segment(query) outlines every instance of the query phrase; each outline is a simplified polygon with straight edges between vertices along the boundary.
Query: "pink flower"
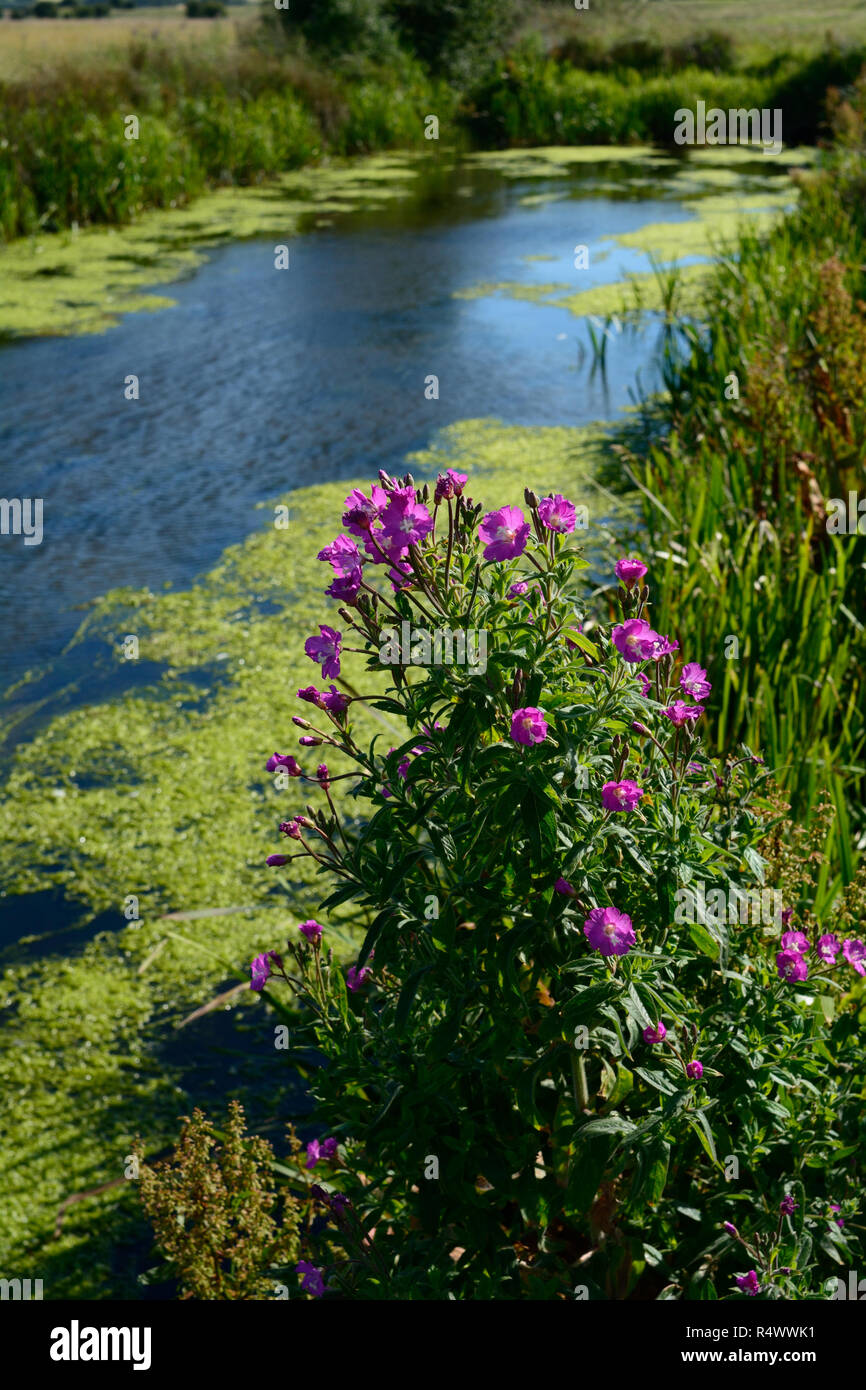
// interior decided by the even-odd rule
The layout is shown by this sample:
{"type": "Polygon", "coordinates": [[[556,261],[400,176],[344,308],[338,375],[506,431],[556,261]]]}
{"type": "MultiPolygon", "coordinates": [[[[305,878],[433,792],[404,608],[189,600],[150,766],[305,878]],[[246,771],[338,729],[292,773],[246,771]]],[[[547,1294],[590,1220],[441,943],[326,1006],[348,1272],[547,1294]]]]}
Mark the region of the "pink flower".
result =
{"type": "Polygon", "coordinates": [[[531,530],[530,524],[525,521],[523,513],[516,507],[505,507],[489,513],[482,520],[479,527],[479,536],[485,547],[483,554],[485,559],[499,561],[511,559],[523,553],[531,530]]]}
{"type": "Polygon", "coordinates": [[[343,713],[347,709],[350,702],[350,698],[341,692],[332,684],[329,691],[321,694],[321,702],[324,708],[332,715],[338,715],[343,713]]]}
{"type": "Polygon", "coordinates": [[[255,991],[262,991],[271,973],[271,961],[281,970],[283,962],[276,951],[268,951],[254,958],[250,966],[251,974],[251,983],[250,988],[255,991]]]}
{"type": "Polygon", "coordinates": [[[574,531],[576,522],[576,513],[574,505],[560,494],[542,499],[537,508],[539,518],[548,529],[560,533],[570,533],[574,531]]]}
{"type": "Polygon", "coordinates": [[[328,790],[330,786],[329,770],[326,764],[322,763],[317,766],[316,775],[319,783],[323,790],[328,790]]]}
{"type": "Polygon", "coordinates": [[[669,654],[679,649],[679,643],[670,639],[666,636],[658,636],[654,648],[652,655],[652,659],[657,661],[664,655],[669,654]]]}
{"type": "Polygon", "coordinates": [[[444,500],[461,496],[468,477],[449,468],[445,473],[438,476],[434,494],[434,502],[439,503],[444,500]]]}
{"type": "Polygon", "coordinates": [[[866,947],[862,941],[858,939],[849,938],[844,941],[842,947],[842,953],[844,958],[855,970],[861,976],[866,975],[866,947]]]}
{"type": "Polygon", "coordinates": [[[556,893],[566,896],[577,896],[573,887],[563,876],[556,880],[554,887],[556,893]]]}
{"type": "Polygon", "coordinates": [[[312,660],[321,663],[323,677],[335,677],[340,675],[340,655],[342,643],[342,634],[327,625],[319,624],[321,636],[310,636],[305,643],[305,652],[312,660]]]}
{"type": "Polygon", "coordinates": [[[634,587],[635,583],[642,579],[647,572],[647,567],[640,561],[634,558],[628,558],[622,557],[615,566],[615,573],[618,579],[630,590],[634,587]]]}
{"type": "Polygon", "coordinates": [[[339,602],[354,605],[361,587],[362,579],[362,571],[359,566],[345,576],[337,575],[325,591],[326,596],[332,597],[339,602]]]}
{"type": "Polygon", "coordinates": [[[511,736],[514,741],[520,744],[540,743],[546,739],[548,731],[548,726],[543,716],[542,710],[536,707],[527,707],[515,711],[512,716],[511,727],[511,736]]]}
{"type": "Polygon", "coordinates": [[[611,635],[614,644],[626,662],[635,663],[652,659],[657,645],[662,639],[643,619],[629,619],[625,623],[614,628],[611,635]]]}
{"type": "Polygon", "coordinates": [[[605,956],[626,954],[635,943],[636,939],[630,917],[611,906],[603,908],[593,908],[584,924],[584,932],[591,946],[605,956]]]}
{"type": "Polygon", "coordinates": [[[652,687],[649,679],[643,672],[639,672],[635,675],[641,686],[641,693],[643,697],[648,697],[652,687]]]}
{"type": "Polygon", "coordinates": [[[736,1282],[739,1288],[749,1296],[756,1296],[760,1291],[760,1287],[756,1271],[751,1269],[746,1275],[736,1276],[736,1282]]]}
{"type": "Polygon", "coordinates": [[[801,931],[790,931],[784,933],[781,938],[781,945],[783,949],[797,952],[803,954],[807,953],[811,947],[807,937],[801,931]]]}
{"type": "Polygon", "coordinates": [[[798,1204],[795,1203],[791,1195],[785,1194],[781,1200],[779,1209],[781,1214],[792,1216],[798,1204]]]}
{"type": "Polygon", "coordinates": [[[777,954],[776,961],[779,977],[790,982],[804,981],[808,976],[808,966],[804,957],[794,950],[786,949],[777,954]]]}
{"type": "Polygon", "coordinates": [[[655,1045],[663,1042],[667,1034],[667,1030],[663,1022],[659,1021],[654,1027],[648,1027],[643,1030],[642,1036],[644,1041],[650,1045],[655,1045]]]}
{"type": "Polygon", "coordinates": [[[696,700],[705,700],[711,692],[712,686],[707,680],[707,671],[696,663],[689,663],[683,667],[680,678],[680,685],[686,694],[696,700]]]}
{"type": "Polygon", "coordinates": [[[660,712],[678,728],[688,722],[695,722],[704,712],[702,706],[691,706],[678,699],[671,705],[660,712]]]}
{"type": "Polygon", "coordinates": [[[313,1169],[321,1159],[331,1159],[335,1154],[338,1147],[338,1139],[331,1137],[321,1141],[314,1139],[307,1144],[306,1150],[307,1156],[306,1169],[313,1169]]]}
{"type": "Polygon", "coordinates": [[[370,974],[370,969],[366,966],[359,968],[355,966],[350,966],[347,972],[346,985],[350,992],[358,992],[370,974]]]}
{"type": "Polygon", "coordinates": [[[298,931],[312,944],[316,945],[321,941],[323,933],[323,928],[315,921],[310,919],[299,925],[298,931]]]}
{"type": "Polygon", "coordinates": [[[325,1285],[322,1271],[308,1261],[302,1260],[296,1264],[296,1272],[302,1276],[301,1289],[317,1299],[330,1289],[325,1285]]]}
{"type": "Polygon", "coordinates": [[[625,780],[620,782],[606,782],[602,789],[602,804],[605,809],[614,812],[629,812],[635,809],[644,793],[634,780],[625,780]]]}
{"type": "Polygon", "coordinates": [[[416,502],[413,490],[407,489],[392,494],[387,506],[381,515],[383,534],[390,556],[395,559],[407,551],[410,545],[416,545],[432,530],[433,521],[426,507],[416,502]]]}
{"type": "Polygon", "coordinates": [[[363,539],[367,537],[373,525],[388,502],[388,494],[380,487],[374,485],[371,490],[372,500],[367,498],[359,489],[354,489],[345,500],[346,512],[342,518],[342,524],[354,535],[363,539]]]}
{"type": "Polygon", "coordinates": [[[528,584],[522,581],[518,581],[510,586],[507,592],[507,597],[514,598],[522,596],[526,594],[528,590],[528,584]]]}
{"type": "Polygon", "coordinates": [[[316,687],[310,686],[298,690],[298,697],[303,700],[313,704],[318,708],[323,709],[325,708],[322,695],[316,687]]]}
{"type": "Polygon", "coordinates": [[[362,562],[359,550],[356,542],[343,535],[339,535],[328,545],[319,552],[317,558],[322,561],[329,561],[338,577],[348,577],[354,571],[360,568],[362,562]]]}
{"type": "Polygon", "coordinates": [[[694,1080],[701,1080],[703,1073],[703,1067],[700,1061],[695,1060],[689,1062],[686,1067],[686,1073],[689,1079],[694,1080]]]}
{"type": "Polygon", "coordinates": [[[265,770],[271,772],[275,770],[279,767],[284,768],[290,777],[298,777],[302,775],[302,769],[293,756],[289,755],[281,755],[275,752],[265,765],[265,770]]]}
{"type": "Polygon", "coordinates": [[[301,838],[299,821],[296,818],[286,822],[282,822],[279,827],[280,832],[291,838],[297,839],[301,838]]]}
{"type": "Polygon", "coordinates": [[[834,934],[823,934],[819,939],[817,944],[816,951],[819,957],[823,962],[831,965],[835,964],[836,958],[841,948],[837,938],[834,934]]]}

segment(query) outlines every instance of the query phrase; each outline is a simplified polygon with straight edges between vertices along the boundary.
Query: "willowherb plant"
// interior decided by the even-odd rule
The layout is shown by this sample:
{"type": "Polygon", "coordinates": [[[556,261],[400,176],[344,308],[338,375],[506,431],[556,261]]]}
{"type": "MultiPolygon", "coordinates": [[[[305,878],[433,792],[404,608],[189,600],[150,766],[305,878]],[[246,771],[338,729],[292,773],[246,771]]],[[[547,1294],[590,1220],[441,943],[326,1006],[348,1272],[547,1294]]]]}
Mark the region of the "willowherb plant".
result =
{"type": "MultiPolygon", "coordinates": [[[[290,947],[296,973],[272,950],[252,962],[252,989],[264,990],[272,974],[288,980],[312,1013],[311,1036],[328,1061],[313,1082],[322,1116],[360,1180],[352,1194],[352,1243],[328,1286],[366,1297],[501,1297],[628,1296],[637,1285],[673,1297],[690,1288],[676,1209],[701,1207],[711,1228],[700,1277],[734,1256],[720,1226],[728,1204],[723,1158],[742,1156],[744,1198],[764,1197],[803,1166],[779,1138],[780,1174],[753,1168],[750,1124],[766,1117],[750,1071],[772,1065],[776,1084],[788,1085],[792,1051],[820,1025],[805,1014],[796,973],[774,968],[772,945],[784,925],[698,912],[684,924],[677,910],[690,883],[728,894],[762,879],[761,761],[750,752],[716,767],[701,753],[700,722],[712,683],[696,660],[680,665],[678,642],[652,628],[646,565],[630,557],[616,564],[621,621],[604,629],[587,612],[579,582],[587,566],[574,542],[579,513],[566,498],[525,492],[525,511],[507,504],[487,513],[466,494],[467,477],[449,469],[431,489],[381,475],[369,494],[350,492],[340,534],[318,556],[331,566],[342,629],[323,623],[304,648],[330,685],[298,691],[321,719],[296,718],[302,747],[333,748],[352,760],[351,796],[373,807],[367,819],[349,818],[325,762],[309,777],[293,755],[274,753],[267,766],[320,789],[325,802],[280,824],[291,850],[268,858],[275,868],[309,855],[337,882],[322,910],[352,901],[367,931],[357,960],[343,977],[317,921],[304,922],[290,947]],[[393,748],[361,747],[352,722],[356,703],[399,722],[393,748]],[[366,653],[370,692],[337,688],[345,650],[366,653]],[[750,1060],[743,1033],[770,1014],[776,1022],[750,1060]]],[[[854,1074],[840,1082],[839,1104],[858,1085],[854,1074]]],[[[764,1148],[775,1123],[769,1087],[764,1148]]]]}

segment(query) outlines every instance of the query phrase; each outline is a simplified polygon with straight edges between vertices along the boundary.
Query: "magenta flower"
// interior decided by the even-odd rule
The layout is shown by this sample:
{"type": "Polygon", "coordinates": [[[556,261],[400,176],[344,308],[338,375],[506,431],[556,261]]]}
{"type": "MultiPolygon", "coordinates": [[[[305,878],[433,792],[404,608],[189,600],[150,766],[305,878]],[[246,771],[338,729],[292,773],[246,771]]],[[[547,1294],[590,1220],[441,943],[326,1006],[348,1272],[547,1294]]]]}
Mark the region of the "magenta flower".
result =
{"type": "Polygon", "coordinates": [[[622,557],[616,564],[615,571],[616,576],[625,586],[629,591],[647,572],[647,567],[639,559],[622,557]]]}
{"type": "Polygon", "coordinates": [[[731,1222],[726,1221],[723,1222],[723,1226],[727,1233],[736,1239],[738,1236],[738,1232],[736,1227],[731,1222]]]}
{"type": "Polygon", "coordinates": [[[671,653],[679,649],[679,643],[666,636],[658,636],[654,648],[652,655],[652,659],[657,661],[663,656],[671,653]]]}
{"type": "Polygon", "coordinates": [[[410,545],[417,545],[432,530],[433,522],[429,512],[425,506],[416,502],[413,489],[392,493],[387,506],[381,515],[382,535],[392,558],[397,558],[408,550],[410,545]]]}
{"type": "Polygon", "coordinates": [[[346,985],[350,992],[358,992],[370,974],[370,969],[366,966],[359,968],[355,966],[350,966],[347,972],[346,985]]]}
{"type": "Polygon", "coordinates": [[[383,488],[374,485],[371,490],[372,500],[358,489],[354,489],[345,500],[346,513],[342,516],[342,524],[354,535],[363,539],[367,537],[374,523],[388,503],[388,495],[383,488]]]}
{"type": "Polygon", "coordinates": [[[518,581],[510,586],[507,592],[507,597],[512,598],[516,598],[525,595],[528,590],[528,584],[523,581],[518,581]]]}
{"type": "Polygon", "coordinates": [[[360,568],[362,561],[358,547],[355,541],[343,535],[339,535],[328,545],[319,552],[317,558],[322,561],[329,562],[338,576],[347,577],[354,571],[360,568]]]}
{"type": "Polygon", "coordinates": [[[703,1067],[701,1062],[697,1060],[692,1060],[686,1066],[686,1073],[688,1078],[692,1080],[701,1080],[703,1073],[703,1067]]]}
{"type": "Polygon", "coordinates": [[[787,1194],[781,1200],[779,1209],[781,1214],[792,1216],[797,1206],[791,1195],[787,1194]]]}
{"type": "Polygon", "coordinates": [[[302,775],[302,769],[293,756],[289,755],[281,755],[275,752],[265,765],[265,771],[272,772],[278,767],[284,767],[290,777],[298,777],[302,775]]]}
{"type": "Polygon", "coordinates": [[[307,1144],[306,1150],[307,1156],[306,1169],[313,1169],[321,1159],[330,1160],[336,1153],[338,1145],[338,1139],[331,1137],[321,1141],[314,1139],[307,1144]]]}
{"type": "Polygon", "coordinates": [[[684,692],[692,698],[699,701],[707,698],[711,692],[712,686],[707,679],[707,671],[695,662],[684,665],[680,678],[680,685],[684,692]]]}
{"type": "Polygon", "coordinates": [[[844,941],[842,947],[842,954],[844,958],[855,970],[861,976],[866,975],[866,947],[862,941],[858,939],[849,938],[844,941]]]}
{"type": "Polygon", "coordinates": [[[576,896],[576,893],[572,885],[563,877],[559,877],[556,881],[554,888],[555,892],[565,896],[576,896]]]}
{"type": "Polygon", "coordinates": [[[468,477],[449,468],[444,474],[439,474],[434,493],[434,502],[438,504],[447,499],[461,496],[468,477]]]}
{"type": "Polygon", "coordinates": [[[636,663],[653,658],[657,644],[663,640],[643,619],[629,619],[625,623],[614,628],[611,635],[615,646],[625,660],[630,663],[636,663]]]}
{"type": "Polygon", "coordinates": [[[542,742],[547,738],[548,726],[543,716],[542,710],[536,707],[527,707],[515,711],[512,716],[511,727],[511,736],[514,741],[523,745],[542,742]]]}
{"type": "Polygon", "coordinates": [[[301,838],[299,821],[296,818],[289,821],[280,823],[279,831],[291,838],[299,840],[301,838]]]}
{"type": "Polygon", "coordinates": [[[350,702],[350,698],[341,692],[332,684],[329,691],[321,693],[321,701],[324,708],[332,715],[338,715],[343,713],[347,709],[350,702]]]}
{"type": "Polygon", "coordinates": [[[278,854],[271,854],[265,861],[267,866],[272,867],[280,867],[289,862],[290,856],[286,856],[278,854]]]}
{"type": "Polygon", "coordinates": [[[271,962],[273,961],[277,968],[282,969],[282,959],[276,951],[268,951],[254,958],[250,965],[251,977],[251,983],[250,988],[255,991],[262,991],[271,973],[271,962]]]}
{"type": "Polygon", "coordinates": [[[325,1285],[322,1271],[308,1261],[302,1260],[297,1263],[295,1267],[298,1274],[302,1275],[301,1289],[317,1299],[330,1289],[325,1285]]]}
{"type": "Polygon", "coordinates": [[[776,961],[779,977],[790,982],[796,982],[804,980],[808,977],[808,966],[804,957],[796,951],[787,949],[777,953],[776,961]]]}
{"type": "Polygon", "coordinates": [[[760,1291],[760,1287],[757,1274],[755,1270],[751,1270],[746,1275],[736,1276],[736,1282],[739,1288],[749,1296],[756,1296],[760,1291]]]}
{"type": "Polygon", "coordinates": [[[322,763],[317,766],[316,775],[319,783],[323,790],[328,790],[330,786],[329,770],[326,764],[322,763]]]}
{"type": "Polygon", "coordinates": [[[298,697],[306,702],[313,704],[317,707],[322,709],[324,708],[323,697],[316,687],[310,686],[298,690],[298,697]]]}
{"type": "Polygon", "coordinates": [[[643,1030],[642,1036],[644,1041],[651,1046],[663,1042],[667,1034],[667,1030],[663,1022],[659,1021],[655,1027],[648,1027],[643,1030]]]}
{"type": "Polygon", "coordinates": [[[593,949],[597,950],[604,956],[614,955],[619,956],[626,954],[635,943],[636,939],[630,917],[610,905],[609,907],[592,909],[584,924],[584,933],[593,949]]]}
{"type": "Polygon", "coordinates": [[[787,928],[789,926],[794,914],[794,908],[786,908],[782,910],[781,919],[783,928],[787,928]]]}
{"type": "Polygon", "coordinates": [[[361,587],[362,579],[361,567],[357,567],[345,576],[337,575],[325,591],[326,596],[332,597],[337,601],[350,605],[354,605],[361,587]]]}
{"type": "Polygon", "coordinates": [[[398,560],[393,568],[386,572],[395,593],[412,585],[414,578],[412,567],[408,564],[398,560]]]}
{"type": "Polygon", "coordinates": [[[641,686],[641,693],[643,697],[648,697],[651,690],[651,683],[648,677],[643,672],[639,672],[635,675],[641,686]]]}
{"type": "Polygon", "coordinates": [[[808,952],[810,948],[810,944],[807,937],[801,931],[788,931],[783,934],[781,938],[781,945],[783,949],[798,952],[796,953],[804,954],[808,952]]]}
{"type": "Polygon", "coordinates": [[[321,664],[323,677],[335,677],[340,675],[340,655],[342,643],[342,634],[327,625],[319,624],[321,636],[311,636],[306,640],[304,650],[308,657],[321,664]]]}
{"type": "Polygon", "coordinates": [[[299,925],[298,931],[312,944],[316,945],[321,941],[323,933],[323,928],[314,919],[310,919],[299,925]]]}
{"type": "Polygon", "coordinates": [[[485,547],[483,554],[485,559],[497,561],[512,559],[523,553],[531,530],[530,524],[526,522],[523,513],[516,507],[503,507],[484,516],[479,526],[479,536],[485,547]]]}
{"type": "Polygon", "coordinates": [[[678,699],[671,705],[660,712],[669,719],[674,726],[678,728],[687,723],[696,721],[704,712],[702,706],[691,706],[678,699]]]}
{"type": "Polygon", "coordinates": [[[538,516],[546,528],[558,533],[570,533],[574,531],[576,522],[576,513],[574,505],[559,493],[540,500],[537,510],[538,516]]]}
{"type": "Polygon", "coordinates": [[[820,959],[825,963],[830,965],[834,965],[841,947],[835,934],[823,934],[819,939],[816,947],[816,951],[820,959]]]}
{"type": "MultiPolygon", "coordinates": [[[[834,1219],[838,1227],[842,1228],[845,1224],[844,1219],[837,1215],[834,1219]]],[[[837,1213],[840,1212],[841,1208],[838,1204],[830,1204],[830,1211],[837,1213]]]]}
{"type": "Polygon", "coordinates": [[[605,809],[612,812],[630,812],[635,809],[644,793],[642,789],[632,780],[628,779],[620,782],[606,782],[602,789],[602,804],[605,809]]]}

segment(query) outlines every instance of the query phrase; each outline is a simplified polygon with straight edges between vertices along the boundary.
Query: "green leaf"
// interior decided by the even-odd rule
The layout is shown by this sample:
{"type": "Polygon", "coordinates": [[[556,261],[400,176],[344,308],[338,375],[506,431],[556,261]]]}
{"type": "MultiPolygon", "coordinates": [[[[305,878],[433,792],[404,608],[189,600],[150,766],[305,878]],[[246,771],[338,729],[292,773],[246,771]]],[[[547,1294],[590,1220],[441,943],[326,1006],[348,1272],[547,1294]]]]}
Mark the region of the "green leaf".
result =
{"type": "Polygon", "coordinates": [[[714,1139],[705,1115],[702,1110],[688,1116],[689,1123],[695,1132],[702,1146],[715,1165],[719,1166],[714,1139]]]}
{"type": "Polygon", "coordinates": [[[720,952],[719,944],[704,927],[699,924],[690,924],[689,929],[689,934],[693,943],[701,953],[714,960],[718,959],[720,952]]]}
{"type": "Polygon", "coordinates": [[[422,978],[434,967],[432,962],[419,967],[409,975],[403,986],[395,1013],[394,1027],[396,1032],[399,1036],[404,1028],[422,978]]]}

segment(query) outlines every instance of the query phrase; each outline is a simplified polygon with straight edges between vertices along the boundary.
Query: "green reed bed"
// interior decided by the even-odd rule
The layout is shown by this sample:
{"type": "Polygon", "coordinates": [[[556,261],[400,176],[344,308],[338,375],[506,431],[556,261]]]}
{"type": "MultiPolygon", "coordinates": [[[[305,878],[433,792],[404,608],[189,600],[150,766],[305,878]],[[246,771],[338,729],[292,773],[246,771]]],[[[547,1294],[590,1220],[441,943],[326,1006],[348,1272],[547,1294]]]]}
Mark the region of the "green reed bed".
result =
{"type": "Polygon", "coordinates": [[[680,336],[671,328],[665,367],[666,399],[658,410],[647,404],[643,414],[644,443],[619,445],[627,476],[640,490],[641,546],[653,556],[657,624],[677,622],[690,648],[714,653],[713,743],[720,752],[734,749],[741,740],[758,749],[779,774],[796,814],[807,821],[823,798],[837,807],[817,897],[827,900],[840,881],[850,882],[864,837],[863,801],[866,724],[866,526],[837,528],[833,500],[864,495],[866,368],[866,168],[863,157],[862,110],[866,84],[859,84],[860,114],[850,103],[835,110],[835,123],[846,139],[821,172],[804,180],[800,208],[764,241],[744,232],[736,259],[723,259],[712,273],[700,326],[679,321],[680,336]]]}

